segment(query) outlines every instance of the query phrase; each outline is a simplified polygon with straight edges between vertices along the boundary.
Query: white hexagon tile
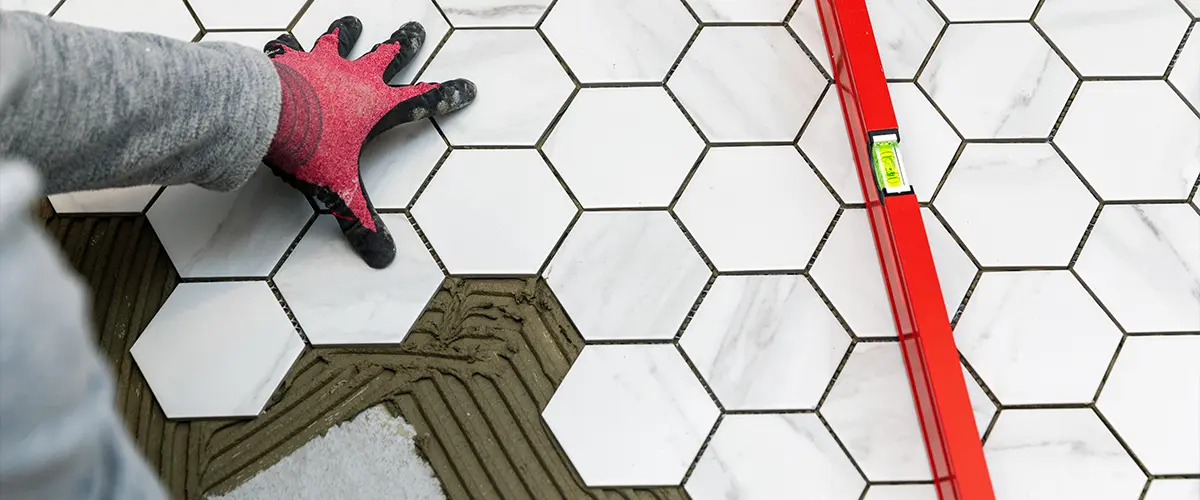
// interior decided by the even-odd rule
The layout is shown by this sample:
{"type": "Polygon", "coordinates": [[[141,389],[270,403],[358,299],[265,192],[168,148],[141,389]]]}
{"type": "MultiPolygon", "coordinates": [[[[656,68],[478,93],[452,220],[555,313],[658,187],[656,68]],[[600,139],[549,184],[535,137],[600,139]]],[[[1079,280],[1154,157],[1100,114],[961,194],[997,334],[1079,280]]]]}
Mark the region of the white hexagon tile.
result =
{"type": "Polygon", "coordinates": [[[1146,482],[1146,476],[1091,408],[1075,409],[1016,409],[1002,411],[984,446],[984,450],[997,498],[1085,498],[1091,500],[1121,500],[1138,498],[1146,482]]]}
{"type": "Polygon", "coordinates": [[[595,88],[581,90],[557,124],[542,149],[584,208],[643,207],[666,207],[674,198],[704,148],[704,143],[663,88],[595,88]]]}
{"type": "Polygon", "coordinates": [[[936,488],[930,484],[898,484],[892,485],[882,484],[880,485],[871,485],[862,500],[938,500],[938,494],[936,488]]]}
{"type": "Polygon", "coordinates": [[[680,483],[719,416],[719,410],[690,369],[676,347],[669,345],[588,345],[578,356],[543,412],[542,417],[588,486],[673,485],[680,483]]]}
{"type": "Polygon", "coordinates": [[[711,272],[672,217],[666,211],[613,211],[609,212],[585,212],[575,224],[544,272],[547,282],[585,340],[673,339],[684,320],[711,276],[711,272]]]}
{"type": "Polygon", "coordinates": [[[696,29],[696,23],[681,0],[558,0],[550,10],[540,28],[580,81],[586,83],[611,82],[661,82],[696,29]]]}
{"type": "Polygon", "coordinates": [[[547,8],[553,1],[549,0],[523,0],[518,2],[511,0],[438,0],[438,5],[454,27],[533,27],[544,15],[547,8]]]}
{"type": "Polygon", "coordinates": [[[1174,0],[1046,0],[1038,12],[1034,21],[1072,64],[1083,76],[1140,76],[1161,77],[1165,71],[1190,24],[1190,15],[1174,0]]]}
{"type": "Polygon", "coordinates": [[[1196,498],[1200,498],[1200,479],[1156,479],[1151,481],[1143,500],[1191,500],[1196,498]]]}
{"type": "Polygon", "coordinates": [[[186,278],[248,277],[266,278],[313,216],[313,209],[304,196],[272,174],[266,167],[260,167],[246,184],[234,192],[217,192],[190,185],[168,187],[146,214],[180,276],[186,278]]]}
{"type": "Polygon", "coordinates": [[[426,33],[426,43],[410,63],[393,78],[392,83],[399,84],[412,82],[433,51],[449,31],[449,26],[441,13],[431,0],[390,1],[386,2],[371,0],[313,0],[291,31],[306,50],[324,33],[332,22],[345,16],[356,16],[362,23],[363,28],[359,41],[350,53],[350,58],[357,58],[369,51],[373,46],[384,41],[402,25],[411,21],[420,22],[426,33]]]}
{"type": "Polygon", "coordinates": [[[448,151],[447,143],[437,132],[430,120],[422,120],[412,123],[402,124],[377,136],[364,146],[359,159],[363,185],[369,194],[373,205],[380,209],[401,209],[410,207],[417,192],[448,151]]]}
{"type": "Polygon", "coordinates": [[[951,22],[978,21],[1014,21],[1031,19],[1040,0],[931,0],[951,22]]]}
{"type": "Polygon", "coordinates": [[[866,2],[884,71],[886,77],[892,79],[911,79],[927,57],[933,44],[945,25],[945,21],[927,0],[868,0],[866,2]]]}
{"type": "Polygon", "coordinates": [[[794,2],[790,0],[764,0],[748,2],[743,0],[685,0],[686,2],[703,22],[759,22],[766,23],[783,21],[794,2]]]}
{"type": "Polygon", "coordinates": [[[306,0],[274,0],[258,2],[245,2],[241,0],[189,0],[189,4],[202,25],[207,29],[242,29],[251,28],[264,29],[269,28],[284,30],[306,4],[306,0]]]}
{"type": "Polygon", "coordinates": [[[788,20],[787,24],[800,40],[827,75],[831,74],[830,65],[830,59],[827,48],[817,9],[817,0],[800,0],[792,17],[788,20]]]}
{"type": "Polygon", "coordinates": [[[709,500],[746,498],[761,499],[778,498],[786,492],[802,495],[797,497],[827,500],[857,500],[861,495],[866,482],[815,414],[738,414],[726,416],[721,422],[685,485],[686,489],[693,500],[709,500]]]}
{"type": "Polygon", "coordinates": [[[97,214],[127,214],[142,213],[154,197],[162,188],[158,186],[139,186],[126,188],[115,188],[54,194],[48,197],[56,212],[62,214],[76,214],[80,213],[97,214]]]}
{"type": "Polygon", "coordinates": [[[351,249],[333,216],[323,215],[310,227],[274,277],[274,282],[312,345],[400,343],[442,282],[443,274],[404,214],[384,214],[380,217],[393,236],[397,249],[396,259],[384,270],[376,270],[366,266],[351,249]]]}
{"type": "Polygon", "coordinates": [[[805,268],[837,211],[837,203],[793,146],[753,146],[749,147],[720,147],[710,149],[675,206],[675,211],[719,271],[769,270],[799,270],[805,268]]]}
{"type": "Polygon", "coordinates": [[[69,22],[123,32],[147,32],[190,42],[201,31],[185,4],[179,1],[143,0],[65,0],[54,13],[54,20],[69,22]],[[136,11],[136,15],[129,14],[136,11]]]}
{"type": "Polygon", "coordinates": [[[827,81],[795,39],[782,27],[734,26],[730,27],[705,27],[689,48],[667,84],[697,124],[708,140],[717,143],[756,141],[790,141],[794,140],[826,87],[827,81]]]}
{"type": "Polygon", "coordinates": [[[768,276],[718,276],[685,330],[679,343],[726,410],[745,410],[814,409],[850,346],[850,337],[806,279],[799,275],[772,275],[768,276]]]}
{"type": "Polygon", "coordinates": [[[486,274],[536,274],[576,213],[576,208],[541,156],[532,149],[504,150],[457,150],[448,157],[413,206],[412,215],[451,274],[479,275],[486,274]]]}
{"type": "Polygon", "coordinates": [[[131,353],[167,418],[252,417],[259,413],[304,347],[304,343],[265,281],[235,282],[182,283],[177,286],[132,347],[131,353]]]}
{"type": "Polygon", "coordinates": [[[519,145],[532,146],[539,140],[554,117],[574,90],[574,85],[541,37],[534,30],[459,30],[452,34],[425,71],[419,76],[422,81],[438,82],[459,78],[468,78],[480,88],[477,98],[469,107],[436,120],[452,145],[519,145]]]}
{"type": "MultiPolygon", "coordinates": [[[[1195,34],[1195,29],[1183,46],[1167,79],[1194,108],[1200,109],[1200,35],[1195,34]]],[[[1200,0],[1196,1],[1200,5],[1200,0]]]]}
{"type": "Polygon", "coordinates": [[[1166,83],[1161,81],[1089,81],[1082,85],[1053,141],[1104,200],[1185,200],[1200,175],[1200,119],[1166,83]]]}
{"type": "Polygon", "coordinates": [[[1049,135],[1077,82],[1077,77],[1034,28],[1025,23],[1001,23],[997,24],[952,24],[946,30],[918,81],[963,136],[968,139],[1040,139],[1049,135]]]}

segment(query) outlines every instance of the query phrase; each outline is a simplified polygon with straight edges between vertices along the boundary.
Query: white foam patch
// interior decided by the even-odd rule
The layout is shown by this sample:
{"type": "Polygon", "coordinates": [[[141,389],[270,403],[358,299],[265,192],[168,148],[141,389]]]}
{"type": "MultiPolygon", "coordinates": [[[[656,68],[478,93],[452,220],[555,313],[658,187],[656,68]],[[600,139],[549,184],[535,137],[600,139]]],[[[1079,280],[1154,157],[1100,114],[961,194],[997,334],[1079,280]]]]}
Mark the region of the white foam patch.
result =
{"type": "Polygon", "coordinates": [[[369,409],[352,420],[331,428],[324,436],[319,436],[226,495],[209,497],[209,500],[327,500],[333,498],[352,500],[397,499],[418,500],[444,500],[445,496],[430,466],[419,456],[414,442],[415,430],[400,417],[393,417],[382,406],[369,409]]]}

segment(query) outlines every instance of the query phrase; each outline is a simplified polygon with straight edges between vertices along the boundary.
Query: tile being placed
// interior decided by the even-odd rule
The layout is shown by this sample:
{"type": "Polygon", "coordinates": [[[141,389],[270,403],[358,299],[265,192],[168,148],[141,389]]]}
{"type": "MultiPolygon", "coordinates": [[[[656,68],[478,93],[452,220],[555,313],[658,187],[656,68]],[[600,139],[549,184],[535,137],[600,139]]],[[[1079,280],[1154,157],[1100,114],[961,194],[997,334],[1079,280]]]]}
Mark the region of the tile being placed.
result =
{"type": "Polygon", "coordinates": [[[262,50],[266,44],[285,32],[281,30],[279,31],[249,31],[227,32],[207,32],[200,41],[203,42],[231,42],[247,46],[255,49],[262,50]]]}
{"type": "Polygon", "coordinates": [[[187,41],[191,41],[201,31],[183,1],[141,0],[66,0],[54,14],[54,20],[74,23],[122,32],[145,32],[187,41]]]}
{"type": "Polygon", "coordinates": [[[799,5],[787,24],[798,37],[826,74],[831,74],[829,57],[823,31],[820,22],[816,0],[800,0],[799,5]]]}
{"type": "Polygon", "coordinates": [[[1184,200],[1200,175],[1200,120],[1164,81],[1090,81],[1083,84],[1066,115],[1054,140],[1067,157],[1104,200],[1184,200]]]}
{"type": "Polygon", "coordinates": [[[413,206],[412,214],[450,274],[536,274],[576,213],[576,208],[539,154],[531,149],[509,150],[456,150],[449,156],[413,206]]]}
{"type": "Polygon", "coordinates": [[[1099,203],[1049,144],[975,144],[967,145],[946,180],[934,205],[983,266],[1064,266],[1068,264],[1088,227],[1099,203]]]}
{"type": "MultiPolygon", "coordinates": [[[[846,209],[842,214],[812,267],[811,274],[817,284],[849,325],[853,333],[859,337],[894,337],[896,333],[876,250],[865,209],[846,209]]],[[[932,213],[925,208],[922,213],[948,313],[953,316],[978,270],[932,213]]]]}
{"type": "Polygon", "coordinates": [[[1100,2],[1089,0],[1046,0],[1037,14],[1035,22],[1078,71],[1085,77],[1112,76],[1136,76],[1159,77],[1163,75],[1190,24],[1190,17],[1175,0],[1107,0],[1100,2]]]}
{"type": "MultiPolygon", "coordinates": [[[[1184,97],[1194,107],[1200,110],[1200,34],[1194,34],[1189,36],[1177,58],[1175,64],[1168,77],[1168,81],[1174,85],[1184,97]]],[[[1200,0],[1197,0],[1197,9],[1200,10],[1200,0]]]]}
{"type": "Polygon", "coordinates": [[[805,268],[838,208],[837,203],[793,146],[752,146],[748,147],[722,147],[710,149],[675,206],[675,211],[719,271],[761,270],[796,270],[805,268]]]}
{"type": "Polygon", "coordinates": [[[1146,332],[1200,331],[1200,302],[1196,295],[1200,282],[1200,215],[1185,204],[1156,205],[1111,205],[1104,207],[1075,265],[1076,272],[1123,327],[1130,333],[1146,332]]]}
{"type": "Polygon", "coordinates": [[[671,345],[644,345],[586,345],[542,413],[542,417],[586,484],[590,487],[679,484],[718,417],[720,412],[675,347],[671,345]]]}
{"type": "Polygon", "coordinates": [[[446,153],[448,148],[444,140],[437,132],[430,120],[421,120],[417,122],[400,125],[379,135],[365,145],[359,158],[362,180],[373,204],[378,208],[400,209],[408,208],[421,185],[428,179],[430,173],[446,153]]]}
{"type": "Polygon", "coordinates": [[[141,213],[160,190],[160,186],[149,185],[125,188],[116,188],[55,194],[48,197],[57,214],[86,213],[141,213]]]}
{"type": "Polygon", "coordinates": [[[391,232],[397,248],[396,260],[382,271],[370,268],[352,251],[333,216],[323,214],[314,222],[274,277],[274,281],[312,345],[400,343],[443,280],[443,274],[405,216],[401,214],[382,214],[381,218],[391,232]]]}
{"type": "Polygon", "coordinates": [[[865,484],[862,477],[815,414],[739,414],[725,416],[685,484],[686,489],[693,500],[800,498],[818,498],[824,500],[859,500],[865,484]]]}
{"type": "Polygon", "coordinates": [[[0,10],[13,11],[26,11],[44,15],[49,15],[61,0],[0,0],[0,10]]]}
{"type": "Polygon", "coordinates": [[[886,77],[894,79],[911,79],[928,55],[933,44],[946,23],[927,0],[867,0],[866,2],[884,71],[886,77]]]}
{"type": "Polygon", "coordinates": [[[584,208],[623,207],[666,207],[673,199],[704,147],[703,142],[666,92],[661,87],[643,88],[598,88],[581,90],[557,124],[542,149],[584,208]],[[638,126],[630,126],[635,119],[638,126]]]}
{"type": "Polygon", "coordinates": [[[1121,500],[1138,498],[1147,478],[1092,410],[1086,409],[1016,409],[1003,411],[983,448],[997,498],[1076,498],[1094,500],[1121,500]]]}
{"type": "Polygon", "coordinates": [[[1049,135],[1077,81],[1076,76],[1033,28],[1026,23],[1001,23],[997,24],[953,24],[948,27],[918,81],[963,136],[968,139],[997,139],[1044,138],[1049,135]]]}
{"type": "Polygon", "coordinates": [[[782,27],[734,26],[730,27],[705,27],[693,43],[668,81],[668,85],[708,139],[713,142],[775,141],[793,141],[826,87],[826,80],[794,38],[782,27]]]}
{"type": "Polygon", "coordinates": [[[131,353],[167,418],[252,417],[259,413],[305,346],[265,281],[241,282],[182,283],[177,286],[132,347],[131,353]]]}
{"type": "Polygon", "coordinates": [[[1151,474],[1200,474],[1200,425],[1200,363],[1200,336],[1131,336],[1125,341],[1097,402],[1097,407],[1151,474]]]}
{"type": "Polygon", "coordinates": [[[798,275],[775,275],[771,276],[718,276],[687,327],[679,343],[726,410],[770,410],[815,408],[849,347],[850,337],[806,279],[798,275]]]}
{"type": "MultiPolygon", "coordinates": [[[[827,92],[822,98],[812,118],[806,126],[797,145],[835,191],[840,199],[846,203],[864,203],[862,190],[852,149],[839,99],[835,92],[827,92]]],[[[918,164],[910,167],[906,162],[905,168],[919,168],[918,164]]],[[[933,193],[924,194],[918,189],[918,195],[928,196],[933,193]]]]}
{"type": "Polygon", "coordinates": [[[696,29],[696,24],[681,0],[560,0],[551,8],[540,28],[578,79],[584,83],[611,82],[661,82],[696,29]]]}
{"type": "Polygon", "coordinates": [[[574,89],[574,85],[537,32],[533,30],[461,30],[453,34],[421,77],[422,81],[444,81],[457,78],[468,78],[479,87],[479,96],[467,108],[436,119],[452,145],[535,145],[574,89]]]}
{"type": "Polygon", "coordinates": [[[900,348],[897,342],[857,343],[848,361],[839,374],[820,411],[869,481],[931,480],[931,474],[900,348]]]}
{"type": "Polygon", "coordinates": [[[306,0],[272,0],[256,2],[247,2],[240,0],[189,0],[189,4],[202,25],[207,29],[286,28],[305,5],[306,0]]]}
{"type": "Polygon", "coordinates": [[[954,337],[961,353],[1003,404],[1089,403],[1093,399],[1123,334],[1070,272],[1052,271],[992,272],[983,274],[954,330],[954,337]]]}
{"type": "Polygon", "coordinates": [[[411,83],[434,49],[447,34],[450,28],[432,0],[387,1],[383,2],[375,0],[315,0],[309,6],[292,31],[305,49],[309,49],[312,45],[327,29],[332,22],[345,16],[355,16],[362,22],[363,28],[360,39],[350,54],[350,58],[357,58],[369,51],[373,47],[389,38],[391,34],[404,24],[411,21],[419,22],[426,32],[426,42],[411,62],[392,79],[393,84],[411,83]]]}
{"type": "Polygon", "coordinates": [[[533,27],[544,14],[547,8],[553,2],[550,0],[439,0],[438,4],[449,19],[452,25],[459,28],[464,27],[533,27]]]}
{"type": "Polygon", "coordinates": [[[937,491],[933,485],[927,484],[901,484],[897,485],[871,485],[862,500],[938,500],[938,496],[937,491]]]}
{"type": "Polygon", "coordinates": [[[549,285],[584,339],[589,341],[606,340],[673,339],[712,274],[670,215],[664,211],[616,211],[610,212],[585,212],[575,224],[551,261],[544,274],[549,285]]]}
{"type": "Polygon", "coordinates": [[[702,22],[782,22],[793,4],[793,0],[760,0],[756,1],[734,0],[685,0],[702,22]]]}
{"type": "Polygon", "coordinates": [[[277,178],[266,167],[261,167],[243,187],[234,192],[217,192],[191,185],[169,186],[146,214],[181,278],[242,277],[267,277],[313,215],[313,209],[303,195],[277,178]]]}
{"type": "Polygon", "coordinates": [[[950,21],[998,21],[1005,20],[1010,21],[1031,19],[1039,0],[931,0],[950,21]]]}
{"type": "Polygon", "coordinates": [[[1200,479],[1156,479],[1151,481],[1143,500],[1192,500],[1196,498],[1200,498],[1200,479]]]}

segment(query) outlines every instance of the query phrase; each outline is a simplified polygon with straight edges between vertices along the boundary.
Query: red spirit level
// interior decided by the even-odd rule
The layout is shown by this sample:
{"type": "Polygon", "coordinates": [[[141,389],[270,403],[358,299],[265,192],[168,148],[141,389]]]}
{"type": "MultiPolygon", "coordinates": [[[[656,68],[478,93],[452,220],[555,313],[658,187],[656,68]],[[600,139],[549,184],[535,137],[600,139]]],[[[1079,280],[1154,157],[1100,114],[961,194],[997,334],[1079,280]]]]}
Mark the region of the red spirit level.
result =
{"type": "Polygon", "coordinates": [[[917,199],[905,174],[899,147],[901,138],[872,29],[865,0],[816,0],[833,70],[833,76],[846,121],[882,269],[937,490],[940,500],[995,500],[968,394],[917,199]]]}

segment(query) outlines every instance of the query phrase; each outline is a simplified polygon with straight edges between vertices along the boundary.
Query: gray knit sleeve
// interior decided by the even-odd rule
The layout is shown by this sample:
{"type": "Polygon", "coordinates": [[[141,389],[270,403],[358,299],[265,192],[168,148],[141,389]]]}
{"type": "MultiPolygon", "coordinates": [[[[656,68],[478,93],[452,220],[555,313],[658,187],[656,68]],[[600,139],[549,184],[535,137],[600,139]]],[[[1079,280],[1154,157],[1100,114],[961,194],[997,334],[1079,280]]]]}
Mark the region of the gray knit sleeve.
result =
{"type": "Polygon", "coordinates": [[[238,188],[253,173],[268,148],[277,126],[281,95],[277,73],[267,56],[252,49],[229,43],[194,44],[145,33],[119,33],[57,21],[27,12],[4,12],[0,14],[0,53],[9,63],[0,65],[0,71],[18,73],[0,77],[20,81],[8,103],[0,107],[0,156],[22,157],[42,171],[48,193],[149,184],[175,184],[194,183],[217,191],[238,188]]]}

